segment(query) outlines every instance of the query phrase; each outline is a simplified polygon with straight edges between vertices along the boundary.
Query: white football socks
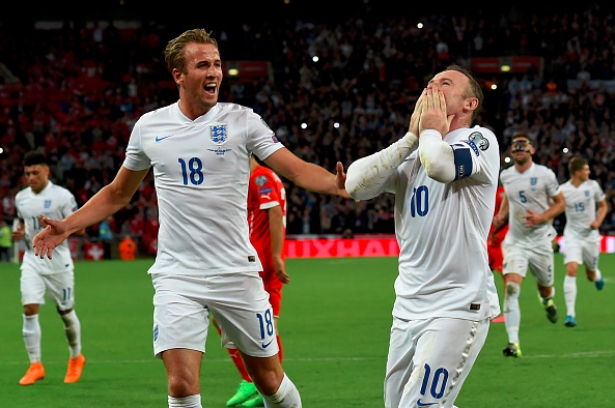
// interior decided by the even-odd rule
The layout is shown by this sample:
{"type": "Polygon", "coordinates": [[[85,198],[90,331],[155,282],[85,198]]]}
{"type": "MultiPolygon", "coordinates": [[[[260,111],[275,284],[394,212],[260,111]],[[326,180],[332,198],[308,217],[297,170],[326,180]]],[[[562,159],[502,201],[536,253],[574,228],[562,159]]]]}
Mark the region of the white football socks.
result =
{"type": "Polygon", "coordinates": [[[193,395],[185,397],[178,398],[170,396],[168,396],[168,404],[169,408],[202,408],[201,401],[201,397],[198,393],[197,395],[193,395]]]}
{"type": "Polygon", "coordinates": [[[61,315],[64,325],[65,334],[69,345],[70,357],[72,359],[78,357],[81,352],[80,331],[80,322],[76,314],[75,310],[73,310],[66,315],[61,315]]]}
{"type": "Polygon", "coordinates": [[[572,276],[566,275],[564,282],[564,293],[565,301],[567,309],[567,314],[574,317],[576,316],[575,311],[575,305],[577,294],[576,276],[572,276]]]}
{"type": "Polygon", "coordinates": [[[519,342],[519,328],[521,315],[519,305],[520,284],[512,282],[507,282],[505,289],[504,305],[505,325],[509,340],[509,342],[519,342]]]}
{"type": "Polygon", "coordinates": [[[277,392],[270,396],[263,395],[264,404],[266,408],[302,408],[302,404],[299,391],[285,373],[284,376],[277,392]]]}
{"type": "Polygon", "coordinates": [[[41,330],[38,317],[38,314],[29,316],[23,315],[23,336],[30,363],[36,363],[41,361],[41,330]]]}

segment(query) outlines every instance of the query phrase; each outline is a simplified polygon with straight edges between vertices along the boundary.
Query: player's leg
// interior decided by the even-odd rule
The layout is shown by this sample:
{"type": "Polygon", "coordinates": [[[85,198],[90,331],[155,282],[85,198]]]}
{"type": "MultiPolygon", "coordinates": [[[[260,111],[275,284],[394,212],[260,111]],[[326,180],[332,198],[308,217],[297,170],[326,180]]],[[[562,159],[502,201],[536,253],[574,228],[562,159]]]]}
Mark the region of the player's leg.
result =
{"type": "Polygon", "coordinates": [[[168,408],[202,408],[201,402],[199,378],[202,356],[205,352],[205,344],[209,324],[208,311],[204,304],[196,300],[203,296],[204,278],[200,277],[183,276],[162,274],[152,274],[152,281],[155,289],[154,300],[154,316],[153,343],[155,356],[163,360],[167,374],[168,388],[168,408]]]}
{"type": "Polygon", "coordinates": [[[44,297],[46,289],[44,280],[39,274],[32,270],[24,269],[20,279],[20,286],[23,309],[23,322],[22,333],[30,364],[26,373],[20,380],[20,385],[31,385],[45,377],[45,371],[41,359],[41,329],[39,321],[39,306],[45,303],[44,297]]]}
{"type": "Polygon", "coordinates": [[[528,266],[528,251],[524,248],[519,247],[508,244],[504,244],[504,261],[503,274],[505,278],[504,305],[505,325],[508,337],[508,344],[503,350],[503,354],[508,357],[521,357],[519,333],[521,314],[519,304],[519,298],[522,282],[525,277],[528,266]]]}
{"type": "MultiPolygon", "coordinates": [[[[237,348],[229,344],[226,349],[233,363],[239,372],[242,379],[241,380],[234,395],[226,401],[226,407],[232,407],[237,406],[250,399],[256,396],[258,392],[244,364],[241,354],[237,348]]],[[[222,332],[220,327],[215,318],[212,316],[211,320],[219,335],[222,337],[222,332]]]]}
{"type": "Polygon", "coordinates": [[[486,339],[489,327],[489,319],[478,322],[456,319],[437,318],[420,321],[405,322],[396,319],[392,329],[385,381],[385,408],[399,407],[426,406],[430,405],[448,408],[452,407],[486,339]]]}
{"type": "Polygon", "coordinates": [[[246,273],[222,277],[217,280],[216,292],[212,295],[217,301],[211,304],[211,310],[222,330],[223,336],[223,346],[230,341],[240,350],[247,369],[256,386],[263,398],[264,407],[302,407],[300,395],[296,387],[283,371],[278,355],[278,345],[276,341],[276,333],[274,317],[268,294],[264,289],[263,282],[257,274],[246,273]],[[244,294],[241,298],[237,299],[238,293],[244,294]]]}
{"type": "Polygon", "coordinates": [[[586,275],[588,279],[595,284],[597,290],[602,290],[604,286],[604,280],[598,266],[600,251],[600,243],[598,242],[595,243],[589,242],[584,244],[583,250],[583,254],[584,260],[586,267],[586,275]]]}
{"type": "Polygon", "coordinates": [[[543,245],[532,248],[529,264],[529,268],[535,278],[538,290],[539,299],[545,310],[547,319],[553,323],[557,323],[558,317],[557,308],[554,301],[555,292],[554,283],[554,257],[551,245],[543,245]]]}
{"type": "MultiPolygon", "coordinates": [[[[278,278],[274,270],[262,273],[260,275],[263,280],[263,282],[265,289],[269,295],[269,300],[273,311],[276,340],[279,349],[278,356],[281,364],[283,361],[283,351],[281,339],[278,328],[279,317],[281,304],[282,289],[283,283],[278,278]]],[[[264,407],[264,403],[262,394],[258,393],[251,398],[245,401],[241,406],[243,408],[264,407]]]]}
{"type": "Polygon", "coordinates": [[[74,383],[80,380],[85,362],[85,358],[81,353],[81,328],[80,321],[74,309],[74,275],[72,271],[45,275],[46,284],[48,292],[55,304],[58,312],[62,320],[66,337],[69,347],[69,358],[67,370],[64,380],[65,383],[74,383]]]}
{"type": "Polygon", "coordinates": [[[567,239],[564,255],[564,263],[566,267],[566,274],[563,287],[564,291],[564,296],[567,310],[565,324],[566,327],[572,327],[576,326],[576,313],[575,309],[577,293],[577,285],[576,280],[579,264],[583,264],[582,250],[578,240],[567,239]]]}

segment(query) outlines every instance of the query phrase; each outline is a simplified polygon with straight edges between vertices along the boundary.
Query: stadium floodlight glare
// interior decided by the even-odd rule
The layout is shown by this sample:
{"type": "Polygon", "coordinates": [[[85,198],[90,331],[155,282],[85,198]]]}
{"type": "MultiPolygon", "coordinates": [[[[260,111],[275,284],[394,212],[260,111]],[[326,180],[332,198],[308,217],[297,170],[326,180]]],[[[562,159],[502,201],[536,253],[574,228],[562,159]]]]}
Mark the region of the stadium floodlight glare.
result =
{"type": "Polygon", "coordinates": [[[340,127],[340,124],[337,122],[335,122],[333,126],[335,127],[333,128],[337,128],[336,129],[340,127]]]}
{"type": "Polygon", "coordinates": [[[500,67],[501,72],[510,72],[511,70],[511,66],[507,64],[502,64],[500,67]]]}
{"type": "Polygon", "coordinates": [[[496,90],[498,88],[497,84],[493,83],[490,87],[491,90],[496,90]]]}
{"type": "Polygon", "coordinates": [[[313,56],[312,59],[313,62],[317,62],[319,61],[319,57],[317,56],[313,56]]]}
{"type": "Polygon", "coordinates": [[[509,157],[505,157],[504,160],[504,162],[508,164],[509,162],[510,164],[511,158],[509,157]]]}
{"type": "Polygon", "coordinates": [[[569,151],[570,150],[566,147],[564,147],[562,151],[563,151],[564,154],[567,154],[569,151]]]}
{"type": "Polygon", "coordinates": [[[303,122],[302,124],[301,122],[301,127],[302,129],[306,129],[307,127],[307,123],[303,122]]]}
{"type": "Polygon", "coordinates": [[[4,150],[2,150],[4,149],[0,147],[0,154],[2,154],[4,150]]]}
{"type": "Polygon", "coordinates": [[[228,75],[231,76],[238,76],[239,74],[239,70],[236,68],[230,68],[228,71],[228,75]]]}
{"type": "Polygon", "coordinates": [[[422,29],[424,27],[423,23],[419,22],[417,25],[417,27],[418,29],[422,29]]]}

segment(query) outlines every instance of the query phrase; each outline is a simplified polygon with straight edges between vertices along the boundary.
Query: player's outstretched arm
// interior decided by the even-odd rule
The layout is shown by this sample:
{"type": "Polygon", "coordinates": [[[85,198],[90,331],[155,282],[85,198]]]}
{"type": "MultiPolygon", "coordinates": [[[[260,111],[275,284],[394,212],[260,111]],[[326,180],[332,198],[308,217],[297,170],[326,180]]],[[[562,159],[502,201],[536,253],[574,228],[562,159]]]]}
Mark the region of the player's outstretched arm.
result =
{"type": "Polygon", "coordinates": [[[296,156],[286,148],[280,148],[263,161],[277,173],[282,175],[301,187],[310,191],[323,194],[338,195],[345,198],[350,198],[346,190],[340,187],[340,180],[344,178],[343,167],[339,161],[336,166],[338,174],[334,174],[322,167],[305,161],[296,156]]]}
{"type": "Polygon", "coordinates": [[[46,223],[47,227],[36,235],[33,240],[35,254],[42,258],[52,258],[52,251],[71,234],[78,232],[82,229],[101,221],[125,206],[131,199],[141,182],[149,170],[133,171],[122,166],[113,181],[104,187],[96,194],[81,208],[62,220],[53,220],[43,217],[42,221],[46,223]]]}

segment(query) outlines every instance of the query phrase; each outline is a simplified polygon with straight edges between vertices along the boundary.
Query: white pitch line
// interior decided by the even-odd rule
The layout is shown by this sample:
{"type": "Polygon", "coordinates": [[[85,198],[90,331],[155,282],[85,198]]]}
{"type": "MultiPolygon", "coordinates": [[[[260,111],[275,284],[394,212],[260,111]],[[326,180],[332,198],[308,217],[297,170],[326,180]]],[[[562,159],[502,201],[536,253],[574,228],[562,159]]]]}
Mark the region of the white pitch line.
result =
{"type": "Polygon", "coordinates": [[[604,356],[615,355],[615,350],[606,350],[604,351],[577,352],[574,353],[558,354],[530,355],[530,356],[523,355],[521,358],[525,359],[528,358],[568,358],[599,357],[604,356]]]}
{"type": "MultiPolygon", "coordinates": [[[[519,359],[561,358],[591,358],[615,355],[615,350],[603,350],[601,351],[575,352],[574,353],[556,354],[530,355],[525,354],[519,359]]],[[[320,362],[323,361],[357,361],[386,360],[386,356],[381,357],[351,357],[341,358],[337,357],[309,358],[285,358],[285,361],[320,362]]],[[[103,364],[150,364],[154,363],[159,364],[161,360],[152,357],[152,359],[144,360],[94,360],[88,359],[88,363],[103,364]]],[[[208,358],[204,355],[203,364],[212,363],[222,363],[227,364],[229,360],[226,358],[208,358]]],[[[45,365],[66,365],[66,360],[58,361],[50,360],[45,362],[45,365]]],[[[16,362],[14,361],[0,363],[0,366],[17,365],[25,365],[23,361],[16,362]]]]}

